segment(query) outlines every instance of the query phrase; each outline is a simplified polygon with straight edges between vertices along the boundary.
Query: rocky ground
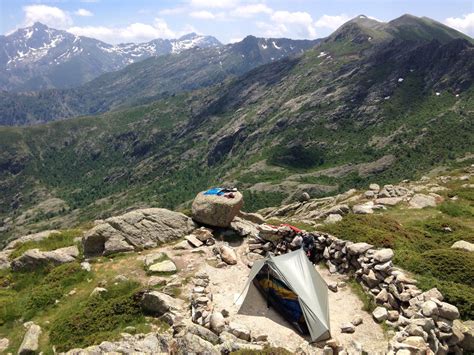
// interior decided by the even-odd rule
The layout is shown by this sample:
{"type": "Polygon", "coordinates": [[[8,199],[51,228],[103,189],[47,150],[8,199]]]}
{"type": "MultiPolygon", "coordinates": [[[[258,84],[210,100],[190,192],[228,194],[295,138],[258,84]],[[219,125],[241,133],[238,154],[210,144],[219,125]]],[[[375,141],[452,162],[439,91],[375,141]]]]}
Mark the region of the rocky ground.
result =
{"type": "MultiPolygon", "coordinates": [[[[33,270],[80,263],[81,272],[88,273],[84,281],[70,284],[57,297],[52,308],[46,308],[23,324],[20,320],[0,322],[0,352],[35,353],[52,350],[51,337],[58,314],[74,303],[98,302],[118,285],[132,281],[138,284],[140,290],[132,298],[145,314],[145,332],[139,332],[135,326],[114,329],[115,333],[82,349],[61,349],[71,354],[122,352],[226,353],[241,349],[258,352],[267,347],[283,348],[292,353],[317,354],[388,353],[392,354],[461,352],[474,350],[474,329],[472,321],[461,322],[459,308],[445,301],[437,289],[421,290],[411,274],[393,265],[394,251],[389,248],[378,248],[364,242],[350,242],[322,232],[311,232],[315,241],[317,269],[328,285],[331,339],[314,344],[309,343],[309,338],[299,334],[272,308],[268,308],[262,295],[252,285],[244,299],[238,297],[243,289],[253,262],[269,253],[284,254],[299,234],[288,226],[272,226],[265,223],[262,215],[238,213],[243,197],[237,193],[233,198],[220,200],[214,197],[210,203],[201,195],[192,212],[208,225],[215,223],[218,227],[204,227],[183,214],[162,209],[146,209],[133,211],[120,216],[98,221],[79,238],[60,231],[51,231],[25,236],[9,244],[0,254],[0,308],[4,314],[9,307],[18,306],[14,298],[5,298],[15,291],[17,277],[33,270]],[[54,238],[63,240],[62,244],[50,244],[54,238]]],[[[372,183],[366,192],[351,191],[331,198],[308,200],[277,208],[262,211],[267,218],[307,221],[310,226],[329,225],[352,214],[372,214],[390,210],[395,205],[414,210],[436,207],[443,199],[456,197],[444,194],[453,179],[465,189],[472,188],[470,173],[454,177],[425,178],[420,181],[380,187],[372,183]]],[[[473,243],[461,240],[453,244],[454,249],[471,254],[473,243]]]]}

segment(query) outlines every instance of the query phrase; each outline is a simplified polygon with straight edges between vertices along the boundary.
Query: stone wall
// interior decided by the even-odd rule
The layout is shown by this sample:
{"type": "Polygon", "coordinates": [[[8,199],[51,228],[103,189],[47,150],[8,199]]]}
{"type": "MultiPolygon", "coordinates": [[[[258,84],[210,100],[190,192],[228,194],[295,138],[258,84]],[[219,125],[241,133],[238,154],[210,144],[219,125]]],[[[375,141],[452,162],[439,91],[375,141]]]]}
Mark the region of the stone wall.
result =
{"type": "MultiPolygon", "coordinates": [[[[352,275],[372,298],[377,307],[373,312],[374,319],[378,322],[384,322],[395,329],[395,333],[390,342],[390,353],[429,353],[444,354],[450,352],[457,353],[461,351],[459,345],[462,341],[464,336],[460,328],[459,313],[457,307],[443,301],[443,295],[435,288],[425,292],[416,287],[417,281],[408,276],[404,271],[394,266],[392,261],[394,254],[392,249],[378,249],[367,243],[354,243],[323,233],[311,233],[315,241],[316,261],[324,263],[331,273],[340,273],[352,275]]],[[[257,233],[252,233],[249,229],[247,256],[251,263],[269,252],[280,254],[289,251],[292,243],[298,245],[297,233],[286,225],[275,228],[267,225],[260,225],[257,233]]],[[[245,235],[245,230],[240,229],[241,233],[245,235]]]]}

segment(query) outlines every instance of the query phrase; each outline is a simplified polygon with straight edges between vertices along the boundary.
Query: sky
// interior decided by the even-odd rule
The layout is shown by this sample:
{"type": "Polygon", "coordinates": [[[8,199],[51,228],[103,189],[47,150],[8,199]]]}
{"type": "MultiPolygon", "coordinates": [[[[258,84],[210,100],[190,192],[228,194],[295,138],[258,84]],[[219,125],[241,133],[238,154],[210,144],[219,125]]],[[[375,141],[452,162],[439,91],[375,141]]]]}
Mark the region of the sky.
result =
{"type": "Polygon", "coordinates": [[[406,13],[418,16],[426,16],[446,24],[474,37],[474,0],[281,0],[91,0],[0,0],[0,33],[7,34],[19,28],[28,26],[38,21],[54,28],[66,30],[75,34],[99,39],[108,43],[143,42],[158,38],[176,38],[191,32],[213,36],[225,43],[236,42],[248,35],[263,37],[284,37],[298,39],[312,39],[327,36],[343,23],[358,15],[363,14],[381,21],[389,21],[406,13]]]}

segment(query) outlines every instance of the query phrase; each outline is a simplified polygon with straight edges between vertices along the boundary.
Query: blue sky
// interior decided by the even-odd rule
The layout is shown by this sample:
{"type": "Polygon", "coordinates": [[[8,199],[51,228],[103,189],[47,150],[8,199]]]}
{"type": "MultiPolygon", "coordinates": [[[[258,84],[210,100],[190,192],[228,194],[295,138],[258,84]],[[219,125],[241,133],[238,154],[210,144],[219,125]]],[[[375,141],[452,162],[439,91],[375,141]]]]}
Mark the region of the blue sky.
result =
{"type": "Polygon", "coordinates": [[[100,39],[110,43],[147,41],[156,38],[175,38],[190,32],[212,35],[225,43],[239,40],[249,34],[266,37],[317,38],[326,36],[347,20],[360,14],[364,14],[382,21],[388,21],[406,13],[421,16],[427,16],[456,28],[474,37],[474,0],[305,0],[182,0],[178,1],[160,0],[0,0],[0,32],[5,34],[38,21],[55,28],[64,29],[74,33],[100,39]]]}

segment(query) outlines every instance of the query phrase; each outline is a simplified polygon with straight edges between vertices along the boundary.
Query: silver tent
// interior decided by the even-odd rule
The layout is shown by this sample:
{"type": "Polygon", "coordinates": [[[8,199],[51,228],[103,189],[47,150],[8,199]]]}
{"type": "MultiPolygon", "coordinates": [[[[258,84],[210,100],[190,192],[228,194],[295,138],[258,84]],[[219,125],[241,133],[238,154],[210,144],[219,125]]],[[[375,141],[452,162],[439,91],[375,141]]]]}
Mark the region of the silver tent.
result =
{"type": "Polygon", "coordinates": [[[330,337],[330,329],[328,299],[328,288],[326,283],[319,273],[315,269],[314,265],[309,261],[303,249],[299,249],[279,256],[268,256],[264,259],[255,261],[249,275],[249,277],[244,289],[236,301],[236,302],[247,294],[250,284],[257,275],[264,265],[268,265],[286,285],[286,286],[298,296],[298,301],[304,316],[310,335],[312,341],[317,341],[324,340],[330,337]]]}

